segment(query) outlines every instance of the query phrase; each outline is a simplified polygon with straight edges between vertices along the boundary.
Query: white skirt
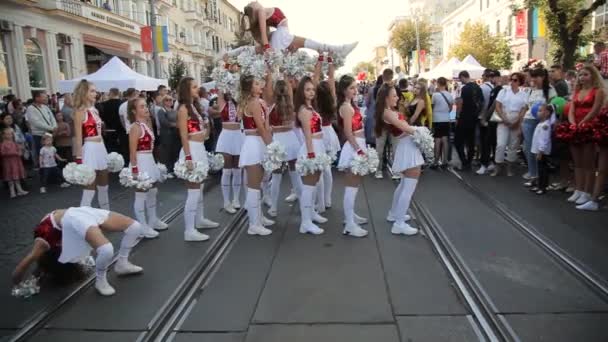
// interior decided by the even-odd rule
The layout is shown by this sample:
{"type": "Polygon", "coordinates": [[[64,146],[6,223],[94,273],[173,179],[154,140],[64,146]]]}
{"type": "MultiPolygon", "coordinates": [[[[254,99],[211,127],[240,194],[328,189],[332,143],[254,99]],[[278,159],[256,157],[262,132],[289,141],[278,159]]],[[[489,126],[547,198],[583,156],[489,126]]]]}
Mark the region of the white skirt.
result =
{"type": "MultiPolygon", "coordinates": [[[[338,164],[338,170],[346,170],[350,168],[351,162],[354,157],[358,154],[347,140],[343,145],[342,150],[338,164]]],[[[366,143],[365,138],[357,137],[356,138],[357,143],[362,150],[366,152],[366,143]]]]}
{"type": "Polygon", "coordinates": [[[293,130],[296,135],[297,138],[300,145],[304,144],[305,138],[302,129],[299,127],[294,127],[293,130]]]}
{"type": "MultiPolygon", "coordinates": [[[[208,158],[204,143],[195,141],[189,141],[190,152],[192,161],[208,163],[208,158]]],[[[185,161],[185,153],[182,146],[182,149],[180,150],[179,159],[181,162],[185,161]]]]}
{"type": "MultiPolygon", "coordinates": [[[[325,149],[325,145],[323,141],[323,139],[314,139],[313,137],[312,142],[315,155],[318,155],[322,153],[326,153],[325,149]]],[[[307,144],[302,144],[299,151],[298,155],[301,156],[307,156],[308,152],[306,145],[307,144]]]]}
{"type": "Polygon", "coordinates": [[[215,151],[219,153],[223,153],[231,155],[236,156],[240,155],[245,135],[241,130],[236,130],[222,129],[217,142],[215,151]]]}
{"type": "Polygon", "coordinates": [[[420,166],[424,164],[424,159],[419,149],[413,141],[413,138],[410,136],[406,136],[398,139],[397,145],[394,152],[394,158],[392,168],[393,173],[400,173],[406,170],[420,166]]]}
{"type": "Polygon", "coordinates": [[[139,173],[145,172],[154,182],[158,182],[160,178],[160,171],[154,159],[153,153],[137,152],[137,165],[139,173]]]}
{"type": "Polygon", "coordinates": [[[58,261],[62,263],[70,263],[77,262],[90,254],[92,248],[85,239],[88,229],[94,226],[99,226],[108,219],[110,212],[106,210],[88,207],[71,207],[66,210],[61,221],[62,231],[62,250],[58,261]]]}
{"type": "Polygon", "coordinates": [[[290,46],[294,39],[294,35],[289,32],[289,28],[285,25],[279,25],[275,31],[271,33],[270,39],[270,43],[271,47],[277,50],[286,50],[290,46]]]}
{"type": "Polygon", "coordinates": [[[240,154],[239,163],[239,167],[261,164],[263,160],[265,151],[266,151],[266,146],[263,140],[260,136],[250,135],[246,135],[242,147],[240,154]]]}
{"type": "Polygon", "coordinates": [[[297,159],[299,150],[301,146],[293,129],[285,132],[277,132],[273,134],[273,140],[278,142],[284,146],[286,150],[287,154],[287,161],[295,160],[297,159]]]}
{"type": "Polygon", "coordinates": [[[322,126],[323,136],[324,143],[326,148],[326,151],[334,153],[341,150],[339,139],[336,132],[334,128],[330,125],[331,126],[322,126]]]}
{"type": "Polygon", "coordinates": [[[82,163],[92,168],[97,171],[104,170],[108,169],[107,158],[108,154],[105,146],[103,142],[85,141],[82,147],[82,163]]]}

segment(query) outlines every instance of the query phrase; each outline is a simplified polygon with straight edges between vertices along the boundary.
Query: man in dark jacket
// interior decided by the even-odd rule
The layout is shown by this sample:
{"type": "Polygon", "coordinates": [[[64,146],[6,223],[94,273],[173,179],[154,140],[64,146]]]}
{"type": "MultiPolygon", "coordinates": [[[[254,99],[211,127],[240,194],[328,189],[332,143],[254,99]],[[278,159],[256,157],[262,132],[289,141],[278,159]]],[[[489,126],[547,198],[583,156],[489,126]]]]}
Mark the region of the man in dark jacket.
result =
{"type": "Polygon", "coordinates": [[[461,163],[461,170],[466,170],[470,169],[475,151],[475,139],[476,129],[479,117],[483,104],[483,95],[480,87],[475,82],[470,79],[470,74],[466,71],[459,72],[459,78],[463,85],[461,92],[461,97],[457,101],[457,116],[455,134],[455,144],[461,163]],[[465,144],[466,146],[466,154],[465,151],[465,144]]]}
{"type": "Polygon", "coordinates": [[[126,162],[128,159],[128,137],[122,125],[119,113],[119,108],[122,102],[120,98],[120,91],[116,88],[111,88],[109,91],[109,99],[98,104],[99,114],[105,125],[104,134],[104,142],[109,152],[116,152],[121,154],[126,162]]]}

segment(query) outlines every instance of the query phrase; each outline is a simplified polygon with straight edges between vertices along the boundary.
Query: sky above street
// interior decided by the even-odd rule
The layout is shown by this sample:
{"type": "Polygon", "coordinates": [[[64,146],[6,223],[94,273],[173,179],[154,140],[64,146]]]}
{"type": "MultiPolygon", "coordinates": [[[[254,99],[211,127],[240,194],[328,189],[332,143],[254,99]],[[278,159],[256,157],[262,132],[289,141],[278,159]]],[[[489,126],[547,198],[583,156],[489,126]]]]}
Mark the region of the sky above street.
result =
{"type": "MultiPolygon", "coordinates": [[[[350,72],[353,66],[361,61],[370,61],[373,56],[372,50],[376,46],[386,44],[389,36],[388,26],[395,17],[407,14],[407,0],[290,0],[260,0],[261,4],[266,7],[280,7],[288,19],[288,25],[292,34],[332,44],[344,44],[359,40],[359,45],[348,57],[344,68],[339,72],[350,72]]],[[[228,0],[241,11],[250,0],[228,0]]]]}

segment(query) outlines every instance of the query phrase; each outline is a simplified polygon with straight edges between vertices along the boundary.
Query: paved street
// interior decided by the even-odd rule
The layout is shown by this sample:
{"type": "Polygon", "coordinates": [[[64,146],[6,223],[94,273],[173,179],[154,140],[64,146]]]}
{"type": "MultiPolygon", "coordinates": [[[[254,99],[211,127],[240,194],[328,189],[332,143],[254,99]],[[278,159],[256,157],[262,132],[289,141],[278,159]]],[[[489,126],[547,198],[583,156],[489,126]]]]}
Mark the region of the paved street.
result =
{"type": "MultiPolygon", "coordinates": [[[[608,275],[605,222],[608,218],[607,212],[581,213],[566,205],[562,194],[553,194],[540,198],[527,192],[516,178],[495,178],[464,175],[467,185],[452,173],[428,170],[424,174],[415,197],[414,224],[425,232],[414,237],[394,237],[385,218],[395,184],[387,179],[366,178],[358,198],[356,212],[370,218],[368,239],[354,239],[341,235],[343,182],[338,173],[334,185],[334,207],[324,214],[329,219],[323,236],[304,236],[298,233],[299,208],[282,202],[274,234],[267,238],[251,237],[237,230],[234,241],[224,250],[215,249],[233,225],[233,218],[219,211],[220,187],[210,185],[206,196],[208,214],[222,222],[221,228],[211,231],[212,241],[201,244],[183,243],[182,238],[182,215],[177,216],[160,239],[143,243],[136,249],[132,260],[146,269],[143,275],[125,279],[109,278],[117,287],[117,295],[103,299],[91,288],[87,288],[46,322],[46,329],[37,331],[31,341],[124,341],[147,340],[156,326],[164,324],[163,315],[198,264],[211,254],[216,255],[217,263],[205,264],[212,272],[200,283],[169,331],[172,341],[455,341],[483,340],[484,331],[473,306],[428,233],[428,212],[434,225],[443,232],[466,266],[465,273],[474,278],[489,300],[493,315],[521,341],[604,341],[607,335],[608,303],[604,297],[519,230],[485,198],[479,196],[478,190],[503,204],[523,222],[539,231],[604,280],[608,275]]],[[[34,313],[55,303],[67,293],[66,289],[44,289],[40,295],[26,300],[11,298],[5,291],[1,300],[8,304],[0,316],[5,339],[34,313]]],[[[161,187],[161,212],[166,212],[183,200],[181,187],[173,181],[161,187]]],[[[129,214],[132,196],[113,187],[113,208],[129,214]]],[[[49,194],[67,202],[77,200],[78,189],[68,189],[65,193],[49,194]]],[[[56,202],[47,200],[37,204],[41,213],[56,202]]],[[[24,232],[38,219],[27,217],[24,232]]],[[[288,190],[287,180],[281,190],[288,190]]]]}

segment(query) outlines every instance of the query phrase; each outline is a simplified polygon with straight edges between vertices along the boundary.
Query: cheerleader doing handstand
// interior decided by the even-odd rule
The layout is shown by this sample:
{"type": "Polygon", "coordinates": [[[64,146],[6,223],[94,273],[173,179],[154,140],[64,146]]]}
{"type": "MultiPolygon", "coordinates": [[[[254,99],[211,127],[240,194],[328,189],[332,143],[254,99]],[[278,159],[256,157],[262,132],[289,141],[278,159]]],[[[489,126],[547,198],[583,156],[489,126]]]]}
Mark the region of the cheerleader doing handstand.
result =
{"type": "Polygon", "coordinates": [[[88,207],[74,207],[66,209],[58,209],[46,215],[34,230],[34,244],[30,253],[23,258],[16,267],[13,273],[12,278],[14,284],[21,282],[29,267],[34,263],[38,264],[37,274],[41,276],[57,276],[68,277],[79,269],[74,264],[90,254],[92,248],[96,251],[95,267],[96,277],[95,288],[101,295],[108,296],[115,294],[115,289],[107,282],[107,270],[114,256],[114,248],[105,236],[103,232],[124,232],[114,270],[119,275],[124,275],[141,273],[144,269],[129,262],[128,258],[132,248],[137,242],[139,237],[142,233],[142,225],[136,221],[123,215],[105,210],[88,207]]]}

